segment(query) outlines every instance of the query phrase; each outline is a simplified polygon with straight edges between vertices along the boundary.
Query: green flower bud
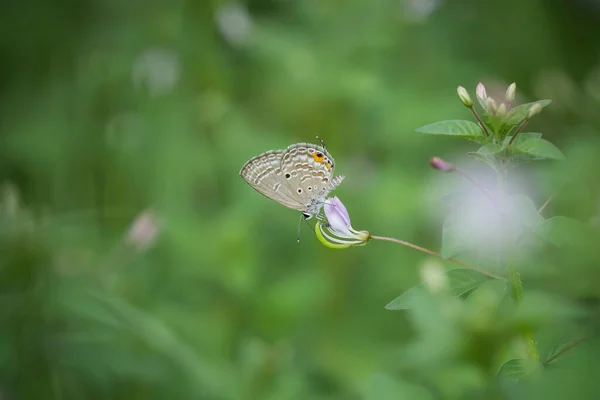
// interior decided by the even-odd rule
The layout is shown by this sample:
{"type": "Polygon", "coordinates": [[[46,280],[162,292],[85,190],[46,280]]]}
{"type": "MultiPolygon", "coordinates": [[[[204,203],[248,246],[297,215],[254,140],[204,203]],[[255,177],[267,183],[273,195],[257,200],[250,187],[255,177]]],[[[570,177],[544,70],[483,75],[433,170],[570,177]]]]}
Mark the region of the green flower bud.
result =
{"type": "Polygon", "coordinates": [[[511,103],[514,101],[516,93],[516,83],[513,82],[507,89],[505,96],[506,102],[510,104],[511,103]]]}
{"type": "Polygon", "coordinates": [[[487,97],[486,102],[486,108],[489,114],[495,115],[497,111],[498,107],[496,100],[490,97],[487,97]]]}
{"type": "Polygon", "coordinates": [[[504,117],[507,113],[507,107],[505,103],[501,103],[496,112],[496,116],[500,117],[504,117]]]}
{"type": "Polygon", "coordinates": [[[537,115],[542,111],[543,107],[541,104],[537,103],[531,106],[527,115],[527,119],[530,119],[537,115]]]}
{"type": "Polygon", "coordinates": [[[466,107],[471,108],[473,104],[473,103],[467,91],[464,87],[460,86],[458,86],[457,91],[459,97],[461,101],[466,107]]]}

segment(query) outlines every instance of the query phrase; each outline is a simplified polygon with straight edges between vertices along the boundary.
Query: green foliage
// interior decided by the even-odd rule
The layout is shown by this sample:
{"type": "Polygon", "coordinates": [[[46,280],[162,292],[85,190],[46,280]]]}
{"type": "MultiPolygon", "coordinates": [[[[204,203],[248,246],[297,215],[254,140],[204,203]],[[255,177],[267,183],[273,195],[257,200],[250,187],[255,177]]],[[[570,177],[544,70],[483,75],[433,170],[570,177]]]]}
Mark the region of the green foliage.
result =
{"type": "Polygon", "coordinates": [[[470,121],[458,120],[452,120],[448,121],[443,121],[424,126],[415,130],[418,132],[435,135],[447,135],[460,137],[478,142],[484,139],[484,134],[480,126],[470,121]]]}
{"type": "Polygon", "coordinates": [[[523,155],[531,157],[533,159],[543,159],[560,160],[564,159],[564,156],[560,150],[555,147],[552,143],[540,138],[529,138],[529,139],[521,141],[515,145],[515,150],[522,153],[523,155]]]}
{"type": "MultiPolygon", "coordinates": [[[[465,269],[454,269],[447,272],[448,284],[447,290],[455,296],[460,297],[467,296],[489,278],[478,272],[465,269]]],[[[419,296],[424,294],[428,290],[425,285],[421,283],[407,290],[400,296],[390,302],[384,307],[389,310],[404,310],[408,309],[417,301],[419,296]]]]}
{"type": "Polygon", "coordinates": [[[540,100],[538,101],[532,102],[519,105],[509,110],[506,116],[503,120],[504,124],[511,127],[515,126],[520,123],[525,119],[526,119],[530,110],[533,105],[538,104],[543,107],[548,106],[551,102],[551,100],[540,100]]]}
{"type": "MultiPolygon", "coordinates": [[[[486,271],[480,271],[482,279],[472,279],[472,271],[468,271],[470,280],[459,282],[451,271],[446,274],[447,284],[443,290],[435,289],[433,281],[413,287],[387,305],[388,309],[418,312],[425,306],[432,315],[443,312],[447,324],[455,327],[450,340],[462,350],[458,353],[444,353],[443,357],[459,358],[458,354],[477,355],[468,360],[480,369],[482,373],[491,375],[497,362],[505,359],[498,372],[500,393],[511,398],[518,398],[531,388],[526,384],[545,380],[544,365],[555,360],[574,346],[554,347],[544,364],[540,360],[535,334],[561,323],[576,324],[577,318],[586,318],[586,312],[571,302],[545,292],[525,290],[520,270],[532,270],[526,264],[539,261],[534,258],[546,251],[551,252],[548,246],[571,247],[582,254],[595,247],[592,238],[597,237],[598,230],[571,218],[559,216],[547,219],[543,218],[532,200],[524,194],[510,194],[507,181],[509,169],[523,161],[545,160],[565,160],[563,153],[539,133],[521,133],[523,127],[551,101],[545,100],[528,103],[511,109],[510,101],[500,104],[486,94],[485,86],[478,84],[477,95],[484,112],[483,118],[479,117],[465,89],[460,87],[458,92],[461,102],[475,114],[481,130],[489,140],[475,152],[468,153],[489,165],[497,176],[496,188],[491,189],[479,183],[466,172],[438,158],[431,164],[437,169],[447,172],[457,171],[472,183],[472,190],[464,191],[463,200],[455,201],[443,224],[440,256],[451,261],[456,256],[470,256],[478,261],[478,268],[502,267],[499,271],[507,278],[486,279],[486,271]],[[476,350],[460,342],[460,337],[474,335],[485,344],[476,350]],[[471,292],[466,301],[457,300],[456,296],[471,292]],[[432,299],[439,303],[437,311],[432,299]]],[[[417,132],[456,134],[454,129],[443,129],[447,121],[418,128],[417,132]]],[[[442,330],[441,326],[425,325],[417,319],[416,327],[424,338],[434,330],[442,330]]],[[[507,91],[507,96],[514,97],[514,83],[507,91]]],[[[419,354],[417,358],[425,358],[426,354],[419,354]]],[[[582,339],[575,339],[574,343],[579,344],[582,339]]]]}
{"type": "Polygon", "coordinates": [[[582,2],[463,2],[375,1],[111,2],[10,2],[0,14],[0,122],[0,399],[217,399],[221,400],[496,399],[596,399],[599,383],[598,301],[599,141],[597,49],[600,24],[582,2]],[[334,193],[343,200],[357,229],[398,237],[440,251],[446,260],[408,248],[373,240],[366,246],[333,251],[321,245],[304,222],[296,242],[298,213],[260,197],[237,176],[240,168],[251,156],[298,142],[316,142],[316,134],[323,138],[346,180],[334,193]],[[475,82],[483,79],[496,105],[472,97],[484,126],[452,96],[458,82],[475,82]],[[456,166],[443,173],[429,169],[426,161],[435,155],[446,155],[456,166]],[[509,78],[520,82],[518,96],[502,100],[509,78]],[[498,208],[456,169],[467,173],[498,203],[498,208]],[[479,160],[472,166],[458,156],[467,152],[479,160]]]}
{"type": "Polygon", "coordinates": [[[518,382],[529,378],[531,379],[533,375],[538,374],[542,369],[542,364],[535,360],[527,359],[514,359],[505,363],[501,368],[498,374],[501,380],[516,381],[518,382]]]}

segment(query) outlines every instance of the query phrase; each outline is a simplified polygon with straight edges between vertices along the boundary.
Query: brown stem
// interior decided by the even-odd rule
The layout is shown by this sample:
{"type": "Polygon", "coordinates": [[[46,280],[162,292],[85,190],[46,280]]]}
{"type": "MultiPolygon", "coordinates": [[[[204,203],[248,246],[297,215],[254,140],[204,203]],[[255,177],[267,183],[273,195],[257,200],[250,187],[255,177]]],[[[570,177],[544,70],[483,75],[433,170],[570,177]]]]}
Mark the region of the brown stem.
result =
{"type": "MultiPolygon", "coordinates": [[[[411,243],[395,238],[382,236],[370,235],[371,239],[386,241],[397,243],[414,249],[420,251],[438,258],[442,258],[440,254],[433,251],[411,243]]],[[[447,261],[461,266],[492,278],[500,280],[507,281],[507,279],[505,278],[475,267],[468,265],[456,260],[452,259],[444,259],[447,261]]]]}
{"type": "Polygon", "coordinates": [[[545,361],[543,363],[544,366],[547,366],[561,356],[589,338],[587,337],[583,337],[573,341],[573,342],[549,358],[545,361]]]}
{"type": "Polygon", "coordinates": [[[479,124],[483,130],[487,138],[488,137],[490,136],[486,126],[480,118],[478,114],[475,109],[471,106],[470,108],[478,122],[479,122],[479,124]]]}
{"type": "Polygon", "coordinates": [[[528,121],[528,119],[524,119],[513,135],[510,141],[509,142],[507,147],[511,145],[514,141],[518,135],[523,129],[527,123],[528,121]]]}

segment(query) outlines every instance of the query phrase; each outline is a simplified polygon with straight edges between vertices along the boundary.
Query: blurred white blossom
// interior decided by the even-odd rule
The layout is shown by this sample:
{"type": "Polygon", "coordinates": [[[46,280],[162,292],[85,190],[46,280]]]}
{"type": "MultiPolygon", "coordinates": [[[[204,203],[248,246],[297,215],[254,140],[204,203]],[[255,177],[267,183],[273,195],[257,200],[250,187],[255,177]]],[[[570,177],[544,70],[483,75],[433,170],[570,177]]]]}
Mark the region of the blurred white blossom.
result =
{"type": "Polygon", "coordinates": [[[441,4],[441,0],[403,0],[402,3],[406,20],[413,22],[422,22],[426,20],[441,4]]]}
{"type": "Polygon", "coordinates": [[[230,2],[222,5],[218,8],[215,14],[215,20],[221,33],[228,42],[233,45],[241,45],[245,43],[249,40],[252,28],[252,21],[245,5],[235,2],[230,2]]]}
{"type": "Polygon", "coordinates": [[[158,96],[171,92],[180,80],[181,72],[179,55],[173,51],[166,49],[150,49],[141,54],[135,62],[133,69],[132,76],[133,82],[136,87],[146,87],[151,96],[158,96]]]}
{"type": "Polygon", "coordinates": [[[18,213],[19,209],[20,197],[17,188],[11,182],[7,182],[2,185],[2,210],[4,214],[8,217],[14,217],[18,213]]]}
{"type": "Polygon", "coordinates": [[[422,265],[420,269],[420,273],[421,279],[426,286],[432,293],[436,293],[441,291],[445,289],[448,285],[448,278],[446,272],[444,268],[439,262],[430,260],[426,262],[422,265]]]}

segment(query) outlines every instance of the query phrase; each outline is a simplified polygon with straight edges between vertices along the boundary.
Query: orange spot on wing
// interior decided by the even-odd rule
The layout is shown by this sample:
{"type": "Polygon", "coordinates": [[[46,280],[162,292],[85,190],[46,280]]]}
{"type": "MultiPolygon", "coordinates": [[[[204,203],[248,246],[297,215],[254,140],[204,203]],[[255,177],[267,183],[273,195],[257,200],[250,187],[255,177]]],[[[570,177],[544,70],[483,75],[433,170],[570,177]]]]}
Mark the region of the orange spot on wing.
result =
{"type": "Polygon", "coordinates": [[[316,162],[321,163],[323,162],[324,157],[323,155],[319,156],[318,156],[316,152],[314,154],[313,152],[313,157],[316,162]]]}
{"type": "Polygon", "coordinates": [[[326,161],[325,165],[328,170],[331,169],[331,164],[327,162],[326,161]]]}

